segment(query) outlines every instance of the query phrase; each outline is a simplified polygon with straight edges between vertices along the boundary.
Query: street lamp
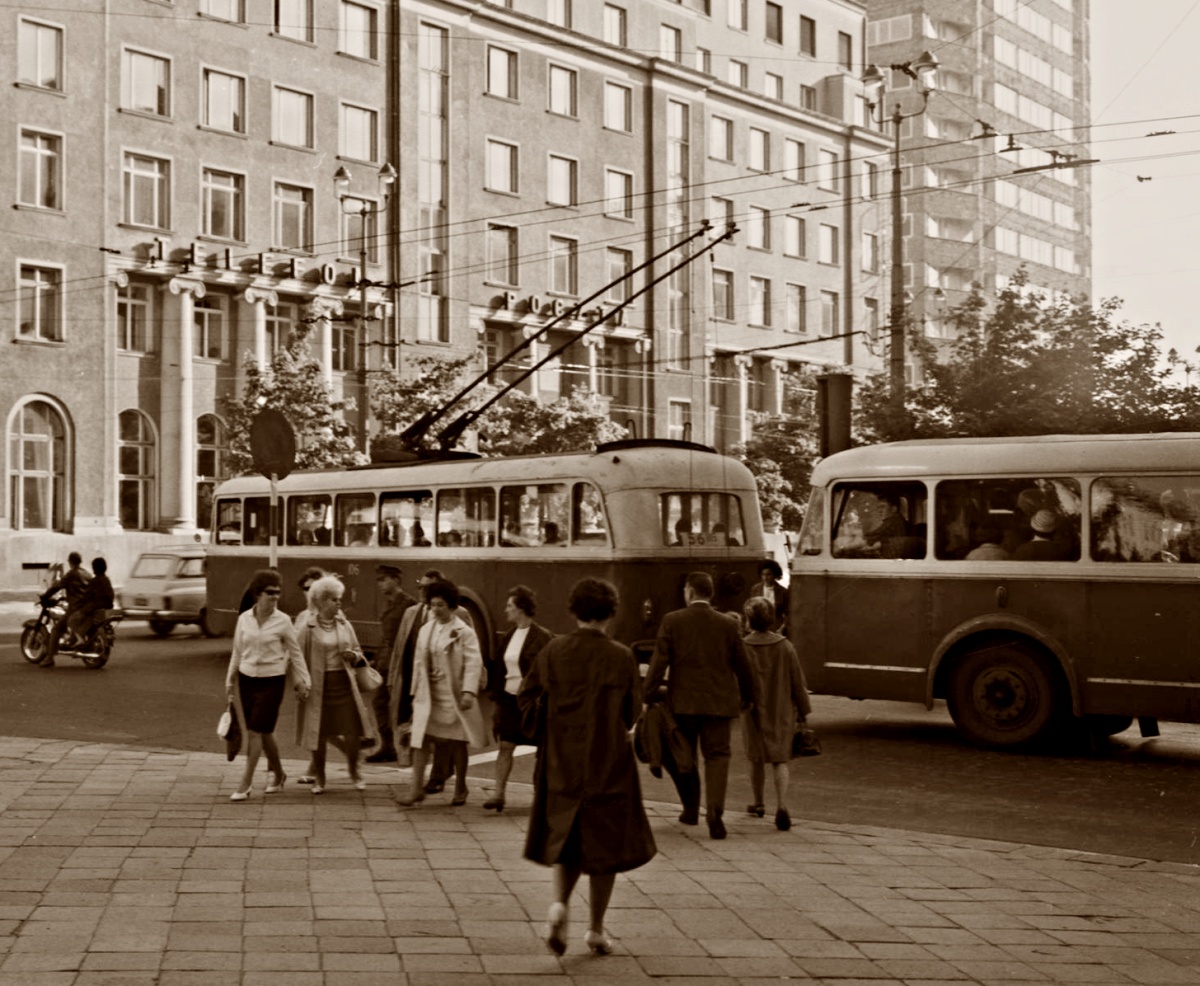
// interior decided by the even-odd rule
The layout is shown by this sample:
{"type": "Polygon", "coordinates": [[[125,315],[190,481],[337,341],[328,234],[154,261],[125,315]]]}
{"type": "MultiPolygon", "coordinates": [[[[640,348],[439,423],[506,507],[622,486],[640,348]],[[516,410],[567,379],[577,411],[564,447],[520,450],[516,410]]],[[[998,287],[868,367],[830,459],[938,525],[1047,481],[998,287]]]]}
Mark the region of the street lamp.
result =
{"type": "Polygon", "coordinates": [[[370,410],[367,386],[367,359],[369,351],[367,343],[368,303],[367,297],[368,281],[367,274],[368,250],[367,217],[386,211],[397,173],[390,162],[384,162],[377,174],[377,184],[380,201],[376,203],[343,194],[352,183],[352,176],[344,166],[339,166],[333,178],[343,216],[359,216],[359,260],[358,285],[360,293],[358,346],[360,350],[357,369],[361,406],[358,421],[359,446],[364,453],[368,452],[367,443],[370,410]]]}
{"type": "MultiPolygon", "coordinates": [[[[936,73],[939,63],[931,52],[925,50],[915,61],[890,65],[891,70],[900,71],[912,78],[922,99],[920,109],[905,113],[897,101],[890,117],[894,131],[891,201],[892,211],[892,264],[890,290],[889,334],[890,342],[889,365],[890,385],[893,402],[898,408],[903,406],[905,387],[905,311],[903,265],[903,222],[901,192],[902,182],[901,159],[901,126],[904,120],[921,115],[926,111],[929,97],[936,87],[936,73]]],[[[863,75],[864,94],[868,104],[868,117],[874,121],[878,109],[878,123],[882,127],[888,118],[884,104],[886,82],[884,73],[872,63],[863,75]]]]}

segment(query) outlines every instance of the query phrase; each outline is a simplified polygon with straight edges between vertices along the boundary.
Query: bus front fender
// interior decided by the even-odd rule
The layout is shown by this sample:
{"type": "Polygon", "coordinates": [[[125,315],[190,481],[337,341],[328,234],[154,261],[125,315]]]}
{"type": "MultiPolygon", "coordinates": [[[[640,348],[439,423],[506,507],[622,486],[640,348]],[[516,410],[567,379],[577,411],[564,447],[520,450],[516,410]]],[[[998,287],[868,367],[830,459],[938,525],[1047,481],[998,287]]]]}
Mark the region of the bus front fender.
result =
{"type": "Polygon", "coordinates": [[[1016,640],[1024,639],[1034,643],[1054,660],[1066,680],[1069,689],[1073,714],[1080,715],[1079,694],[1075,672],[1068,650],[1061,640],[1042,626],[1021,616],[1011,614],[989,613],[974,617],[961,623],[945,635],[933,654],[926,683],[926,707],[931,708],[939,691],[938,684],[943,665],[972,648],[972,641],[982,642],[989,636],[1009,637],[1016,640]]]}

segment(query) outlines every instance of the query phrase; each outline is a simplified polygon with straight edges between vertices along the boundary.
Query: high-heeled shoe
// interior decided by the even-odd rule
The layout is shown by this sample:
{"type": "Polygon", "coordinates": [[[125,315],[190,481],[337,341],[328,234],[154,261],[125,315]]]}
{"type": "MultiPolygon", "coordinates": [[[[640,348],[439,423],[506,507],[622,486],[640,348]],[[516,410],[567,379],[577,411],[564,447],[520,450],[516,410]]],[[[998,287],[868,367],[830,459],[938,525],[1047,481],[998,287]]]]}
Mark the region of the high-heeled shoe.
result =
{"type": "Polygon", "coordinates": [[[412,792],[411,790],[407,795],[399,795],[395,798],[396,804],[402,807],[415,807],[421,804],[425,799],[425,795],[423,791],[412,792]]]}
{"type": "Polygon", "coordinates": [[[318,777],[313,780],[312,785],[310,789],[313,795],[319,795],[323,793],[325,789],[325,779],[318,777]]]}
{"type": "Polygon", "coordinates": [[[546,944],[554,954],[560,956],[565,953],[567,945],[567,908],[565,904],[560,902],[553,902],[548,909],[546,944]]]}
{"type": "Polygon", "coordinates": [[[612,954],[613,948],[612,940],[608,936],[602,932],[596,932],[589,930],[585,936],[585,944],[593,954],[600,956],[608,955],[612,954]]]}
{"type": "Polygon", "coordinates": [[[746,809],[748,814],[762,818],[765,816],[765,805],[760,803],[748,804],[746,809]]]}
{"type": "Polygon", "coordinates": [[[300,777],[299,776],[298,783],[302,785],[312,785],[318,781],[314,775],[307,774],[300,777]]]}
{"type": "Polygon", "coordinates": [[[505,799],[493,797],[483,802],[482,807],[486,810],[496,810],[498,813],[502,812],[505,806],[505,799]]]}
{"type": "Polygon", "coordinates": [[[464,789],[460,791],[455,791],[451,801],[451,806],[456,807],[465,805],[468,797],[468,791],[464,789]]]}
{"type": "Polygon", "coordinates": [[[265,787],[265,793],[270,794],[277,793],[283,790],[287,777],[286,773],[280,773],[276,775],[272,774],[272,781],[265,787]]]}
{"type": "Polygon", "coordinates": [[[230,802],[242,802],[248,800],[252,792],[252,788],[248,788],[243,791],[237,791],[230,795],[230,802]]]}
{"type": "Polygon", "coordinates": [[[360,777],[353,777],[352,782],[353,786],[356,791],[365,791],[367,786],[366,781],[360,777]]]}
{"type": "Polygon", "coordinates": [[[774,821],[776,828],[781,831],[788,831],[791,826],[791,822],[790,815],[787,809],[782,807],[777,810],[774,821]]]}

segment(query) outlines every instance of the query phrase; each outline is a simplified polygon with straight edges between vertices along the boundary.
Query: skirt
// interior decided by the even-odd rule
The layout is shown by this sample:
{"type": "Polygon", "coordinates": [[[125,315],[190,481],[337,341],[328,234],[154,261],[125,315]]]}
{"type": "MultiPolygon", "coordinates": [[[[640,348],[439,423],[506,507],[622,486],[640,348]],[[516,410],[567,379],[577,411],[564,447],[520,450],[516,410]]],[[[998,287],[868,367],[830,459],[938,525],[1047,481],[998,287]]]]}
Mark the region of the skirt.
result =
{"type": "Polygon", "coordinates": [[[496,699],[493,717],[493,734],[497,740],[520,745],[530,745],[530,741],[521,731],[522,715],[516,696],[505,691],[496,699]]]}
{"type": "Polygon", "coordinates": [[[325,671],[320,724],[320,739],[325,740],[332,736],[361,736],[362,732],[358,711],[354,701],[348,674],[345,670],[325,671]]]}
{"type": "Polygon", "coordinates": [[[262,734],[272,734],[276,727],[279,713],[285,693],[286,675],[263,677],[248,676],[239,671],[239,692],[246,726],[249,730],[262,734]]]}

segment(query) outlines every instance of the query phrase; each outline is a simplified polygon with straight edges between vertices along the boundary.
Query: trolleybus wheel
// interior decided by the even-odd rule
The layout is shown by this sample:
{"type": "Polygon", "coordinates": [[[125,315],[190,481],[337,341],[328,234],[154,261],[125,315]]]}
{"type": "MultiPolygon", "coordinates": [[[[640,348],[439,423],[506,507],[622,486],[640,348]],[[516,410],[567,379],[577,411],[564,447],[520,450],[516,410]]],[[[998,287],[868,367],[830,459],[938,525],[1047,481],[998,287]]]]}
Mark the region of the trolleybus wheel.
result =
{"type": "Polygon", "coordinates": [[[210,625],[207,608],[200,611],[199,629],[206,638],[213,638],[219,635],[217,631],[210,625]]]}
{"type": "Polygon", "coordinates": [[[1009,748],[1029,745],[1045,738],[1057,721],[1062,698],[1062,688],[1046,661],[1030,649],[1013,642],[989,647],[967,654],[952,672],[947,700],[951,714],[957,726],[973,743],[994,748],[1009,748]]]}

